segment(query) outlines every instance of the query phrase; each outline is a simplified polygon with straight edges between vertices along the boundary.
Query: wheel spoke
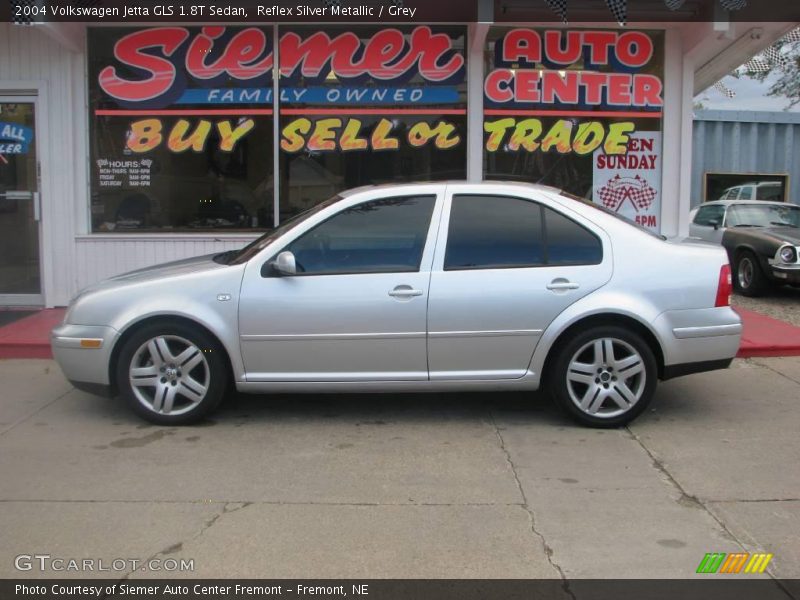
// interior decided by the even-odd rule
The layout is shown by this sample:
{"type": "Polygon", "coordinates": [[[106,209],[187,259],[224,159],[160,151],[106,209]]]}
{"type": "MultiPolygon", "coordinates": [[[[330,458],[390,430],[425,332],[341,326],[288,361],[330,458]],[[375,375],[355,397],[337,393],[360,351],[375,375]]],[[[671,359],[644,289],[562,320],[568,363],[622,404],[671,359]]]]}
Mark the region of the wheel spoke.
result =
{"type": "Polygon", "coordinates": [[[587,412],[594,412],[591,408],[600,394],[601,391],[599,387],[595,385],[590,385],[584,394],[581,400],[580,408],[587,412]]]}
{"type": "Polygon", "coordinates": [[[589,375],[593,375],[596,371],[597,367],[597,364],[581,363],[583,362],[574,361],[569,364],[569,371],[571,372],[589,375]]]}
{"type": "Polygon", "coordinates": [[[603,340],[596,340],[593,345],[594,358],[594,362],[597,366],[603,364],[604,359],[603,346],[603,340]]]}
{"type": "Polygon", "coordinates": [[[568,379],[573,382],[582,384],[591,385],[594,383],[594,376],[586,373],[576,372],[571,370],[568,374],[568,379]]]}
{"type": "Polygon", "coordinates": [[[145,377],[131,378],[130,382],[132,386],[139,387],[157,387],[160,382],[160,378],[157,376],[153,376],[149,377],[145,377]]]}
{"type": "Polygon", "coordinates": [[[184,396],[194,402],[199,402],[204,398],[208,388],[192,378],[185,378],[181,383],[179,392],[184,396]]]}
{"type": "Polygon", "coordinates": [[[172,354],[164,337],[159,337],[154,340],[159,353],[162,358],[163,362],[174,362],[175,358],[172,354]]]}
{"type": "Polygon", "coordinates": [[[627,385],[623,382],[617,382],[613,389],[612,397],[620,407],[626,409],[628,408],[637,402],[637,397],[627,385]]]}
{"type": "Polygon", "coordinates": [[[132,368],[130,372],[131,378],[140,379],[138,378],[158,377],[158,368],[154,365],[148,365],[148,366],[132,368]]]}
{"type": "Polygon", "coordinates": [[[607,365],[611,364],[615,361],[614,352],[613,341],[610,339],[603,339],[603,364],[607,365]]]}
{"type": "Polygon", "coordinates": [[[164,414],[168,414],[172,412],[174,402],[177,391],[177,386],[169,385],[164,386],[163,404],[160,411],[164,414]]]}
{"type": "Polygon", "coordinates": [[[188,360],[184,363],[181,363],[181,368],[187,373],[191,372],[196,366],[202,363],[204,359],[202,351],[197,350],[196,354],[195,354],[188,360]]]}
{"type": "Polygon", "coordinates": [[[643,363],[640,356],[637,354],[633,354],[621,360],[615,361],[614,366],[617,371],[626,378],[629,378],[643,371],[643,363]]]}

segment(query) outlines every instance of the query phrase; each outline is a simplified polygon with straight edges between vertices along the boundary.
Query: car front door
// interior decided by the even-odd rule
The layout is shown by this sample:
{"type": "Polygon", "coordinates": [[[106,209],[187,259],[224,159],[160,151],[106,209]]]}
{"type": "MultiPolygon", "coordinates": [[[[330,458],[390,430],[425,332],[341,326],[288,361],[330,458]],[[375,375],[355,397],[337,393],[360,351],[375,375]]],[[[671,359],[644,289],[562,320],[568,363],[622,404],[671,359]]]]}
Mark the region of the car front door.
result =
{"type": "Polygon", "coordinates": [[[573,213],[569,215],[531,199],[498,194],[470,194],[468,188],[449,186],[431,279],[428,319],[428,357],[431,380],[478,379],[510,379],[524,376],[539,338],[554,318],[575,301],[597,289],[609,280],[612,272],[610,248],[605,234],[594,233],[573,213]]]}
{"type": "Polygon", "coordinates": [[[291,231],[267,250],[268,256],[259,256],[249,262],[242,283],[239,314],[240,340],[247,381],[346,381],[427,380],[426,317],[429,279],[443,186],[428,186],[417,191],[378,197],[355,203],[350,199],[341,200],[342,208],[326,218],[323,212],[301,233],[291,231]],[[270,264],[284,250],[295,255],[297,274],[281,276],[270,264]]]}

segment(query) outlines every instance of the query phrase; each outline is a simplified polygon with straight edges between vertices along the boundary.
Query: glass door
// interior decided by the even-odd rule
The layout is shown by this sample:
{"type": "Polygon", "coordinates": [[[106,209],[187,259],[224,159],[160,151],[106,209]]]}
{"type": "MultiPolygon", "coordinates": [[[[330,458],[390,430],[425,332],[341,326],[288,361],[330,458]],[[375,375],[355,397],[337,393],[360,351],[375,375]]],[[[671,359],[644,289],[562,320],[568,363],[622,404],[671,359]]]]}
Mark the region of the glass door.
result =
{"type": "Polygon", "coordinates": [[[36,98],[30,97],[0,95],[0,305],[25,305],[42,304],[40,269],[39,219],[40,215],[38,166],[35,134],[36,118],[36,98]]]}

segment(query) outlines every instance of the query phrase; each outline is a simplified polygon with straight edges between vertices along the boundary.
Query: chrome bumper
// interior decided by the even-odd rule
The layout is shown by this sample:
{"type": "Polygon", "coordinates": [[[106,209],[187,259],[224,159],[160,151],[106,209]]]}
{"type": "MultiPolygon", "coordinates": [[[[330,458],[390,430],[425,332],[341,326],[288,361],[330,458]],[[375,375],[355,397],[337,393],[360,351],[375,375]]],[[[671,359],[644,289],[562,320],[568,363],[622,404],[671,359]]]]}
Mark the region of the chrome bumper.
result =
{"type": "Polygon", "coordinates": [[[53,355],[68,380],[77,384],[83,383],[104,386],[110,386],[109,370],[110,356],[119,333],[111,327],[101,326],[73,325],[65,323],[53,329],[51,333],[51,344],[53,355]]]}

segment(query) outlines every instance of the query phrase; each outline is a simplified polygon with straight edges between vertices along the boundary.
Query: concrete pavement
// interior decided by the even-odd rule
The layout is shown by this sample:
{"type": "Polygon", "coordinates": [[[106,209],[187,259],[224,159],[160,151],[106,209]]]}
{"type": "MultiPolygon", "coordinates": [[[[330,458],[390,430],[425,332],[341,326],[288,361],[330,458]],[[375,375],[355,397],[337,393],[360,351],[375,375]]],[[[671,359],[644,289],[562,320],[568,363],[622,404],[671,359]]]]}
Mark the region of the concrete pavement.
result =
{"type": "MultiPolygon", "coordinates": [[[[737,360],[729,371],[692,376],[662,384],[652,408],[628,429],[604,431],[576,427],[539,396],[495,394],[234,397],[205,425],[183,428],[161,428],[142,423],[120,403],[72,390],[51,360],[0,361],[0,532],[0,577],[86,576],[92,573],[19,572],[13,567],[16,555],[42,553],[64,558],[194,559],[193,577],[352,578],[630,578],[690,578],[706,552],[766,551],[775,554],[769,573],[780,578],[800,577],[800,410],[800,358],[737,360]]],[[[166,573],[122,570],[115,576],[148,577],[166,573]]]]}

